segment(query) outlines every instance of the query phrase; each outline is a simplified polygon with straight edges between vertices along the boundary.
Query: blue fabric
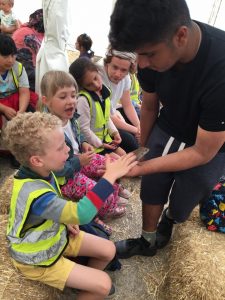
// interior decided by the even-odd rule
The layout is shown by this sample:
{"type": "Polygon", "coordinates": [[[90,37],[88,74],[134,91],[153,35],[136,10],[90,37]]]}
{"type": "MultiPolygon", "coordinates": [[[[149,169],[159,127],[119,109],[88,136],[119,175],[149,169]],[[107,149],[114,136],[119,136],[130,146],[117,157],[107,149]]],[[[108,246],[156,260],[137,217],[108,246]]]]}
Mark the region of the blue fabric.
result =
{"type": "Polygon", "coordinates": [[[106,199],[104,198],[105,196],[106,198],[112,194],[114,190],[113,187],[106,179],[102,178],[98,181],[98,185],[97,183],[92,189],[92,193],[93,192],[98,195],[101,199],[106,199]],[[102,196],[104,195],[104,197],[102,196]]]}
{"type": "MultiPolygon", "coordinates": [[[[98,224],[94,221],[91,222],[85,225],[81,225],[79,226],[80,230],[82,230],[88,233],[98,236],[102,238],[109,239],[109,237],[107,233],[102,225],[98,224]]],[[[113,260],[110,262],[106,268],[106,270],[110,271],[114,271],[122,269],[121,268],[121,264],[117,257],[115,256],[113,260]]],[[[87,265],[88,261],[88,257],[83,256],[78,258],[80,263],[87,265]]]]}
{"type": "Polygon", "coordinates": [[[211,195],[208,200],[201,205],[200,210],[200,216],[207,229],[211,231],[216,231],[220,232],[225,233],[225,177],[222,177],[218,183],[217,183],[212,192],[211,195]]]}
{"type": "MultiPolygon", "coordinates": [[[[70,148],[69,152],[69,156],[67,160],[63,169],[63,170],[56,172],[55,173],[57,177],[65,177],[67,180],[74,177],[74,173],[80,171],[81,167],[79,158],[76,156],[74,156],[74,153],[71,140],[70,140],[66,134],[65,135],[65,139],[66,145],[70,148]]],[[[81,147],[83,142],[85,142],[84,136],[80,133],[79,125],[77,119],[79,118],[79,114],[75,113],[73,117],[70,121],[71,121],[71,125],[74,136],[74,138],[78,144],[79,148],[79,152],[81,153],[82,151],[81,147]]]]}
{"type": "Polygon", "coordinates": [[[4,74],[1,74],[3,80],[5,80],[7,76],[8,72],[7,70],[4,74]]]}
{"type": "Polygon", "coordinates": [[[35,201],[32,206],[31,213],[35,215],[41,216],[48,206],[48,205],[55,197],[55,193],[50,193],[50,192],[43,195],[36,200],[35,201]]]}

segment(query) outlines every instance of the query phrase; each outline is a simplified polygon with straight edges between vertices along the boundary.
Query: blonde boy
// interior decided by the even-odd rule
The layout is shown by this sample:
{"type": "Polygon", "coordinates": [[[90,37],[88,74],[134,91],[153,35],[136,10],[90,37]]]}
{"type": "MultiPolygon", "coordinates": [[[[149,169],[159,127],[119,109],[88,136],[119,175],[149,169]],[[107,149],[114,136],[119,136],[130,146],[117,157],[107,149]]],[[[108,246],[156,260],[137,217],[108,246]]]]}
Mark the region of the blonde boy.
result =
{"type": "Polygon", "coordinates": [[[76,288],[80,290],[76,299],[103,299],[110,293],[112,285],[109,276],[102,271],[115,255],[115,246],[111,241],[80,231],[78,225],[90,222],[113,189],[112,185],[116,179],[126,174],[135,164],[133,154],[128,154],[114,162],[106,161],[106,171],[103,177],[91,191],[77,203],[67,201],[62,198],[58,184],[53,172],[62,169],[67,159],[69,148],[66,146],[61,122],[57,117],[47,113],[36,112],[19,114],[15,118],[8,122],[4,132],[6,142],[10,150],[22,166],[15,176],[12,194],[7,235],[9,242],[9,250],[15,266],[26,276],[32,280],[37,280],[63,290],[65,286],[76,288]],[[65,256],[80,256],[90,256],[88,266],[82,266],[71,261],[65,256]]]}

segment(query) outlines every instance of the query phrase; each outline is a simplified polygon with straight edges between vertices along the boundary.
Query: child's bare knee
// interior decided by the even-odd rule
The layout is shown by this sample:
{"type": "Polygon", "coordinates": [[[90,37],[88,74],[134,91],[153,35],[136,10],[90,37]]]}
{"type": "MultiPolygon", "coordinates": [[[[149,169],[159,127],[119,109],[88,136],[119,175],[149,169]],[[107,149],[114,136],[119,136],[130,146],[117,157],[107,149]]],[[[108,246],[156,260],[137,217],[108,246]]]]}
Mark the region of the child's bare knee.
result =
{"type": "Polygon", "coordinates": [[[103,259],[107,261],[111,261],[114,257],[116,252],[115,244],[111,241],[108,241],[108,244],[106,248],[105,249],[105,254],[104,252],[105,257],[103,259]]]}
{"type": "Polygon", "coordinates": [[[110,291],[112,286],[112,282],[111,279],[107,273],[104,273],[104,275],[101,279],[101,283],[100,280],[98,284],[96,287],[96,293],[100,296],[104,297],[108,296],[108,295],[110,291]]]}
{"type": "Polygon", "coordinates": [[[109,254],[111,256],[109,257],[111,261],[114,257],[116,253],[116,249],[115,244],[111,241],[110,240],[111,244],[110,250],[111,250],[109,254]]]}

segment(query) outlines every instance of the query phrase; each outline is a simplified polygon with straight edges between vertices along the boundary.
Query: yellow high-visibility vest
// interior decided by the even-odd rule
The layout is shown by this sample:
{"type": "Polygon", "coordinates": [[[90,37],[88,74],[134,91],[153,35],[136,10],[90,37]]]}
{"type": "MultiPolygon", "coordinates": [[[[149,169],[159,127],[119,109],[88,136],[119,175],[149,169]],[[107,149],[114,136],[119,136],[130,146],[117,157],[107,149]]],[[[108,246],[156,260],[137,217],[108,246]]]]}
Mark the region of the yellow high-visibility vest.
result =
{"type": "Polygon", "coordinates": [[[22,75],[23,69],[23,65],[19,62],[18,61],[16,65],[17,69],[16,70],[14,66],[11,70],[10,69],[15,85],[18,89],[19,85],[19,83],[18,78],[22,75]]]}
{"type": "Polygon", "coordinates": [[[140,87],[136,74],[130,74],[131,82],[130,92],[130,96],[131,100],[137,103],[138,104],[140,104],[139,95],[140,91],[140,87]]]}
{"type": "MultiPolygon", "coordinates": [[[[94,101],[91,96],[87,91],[83,90],[82,89],[79,93],[80,96],[84,96],[88,101],[90,109],[90,114],[91,118],[90,123],[90,127],[91,129],[99,139],[103,142],[110,143],[112,140],[108,132],[107,124],[108,124],[110,116],[110,99],[109,97],[105,99],[105,112],[103,112],[101,105],[98,101],[94,101]]],[[[100,152],[104,150],[102,147],[100,148],[95,148],[95,152],[100,152]]]]}
{"type": "Polygon", "coordinates": [[[55,263],[62,254],[68,243],[67,230],[65,225],[56,222],[52,220],[44,220],[37,224],[31,226],[26,223],[28,219],[32,205],[37,198],[46,193],[50,192],[54,192],[59,195],[61,195],[59,186],[54,175],[53,175],[57,184],[57,190],[55,190],[51,184],[44,180],[34,179],[22,179],[14,178],[14,183],[11,201],[9,219],[7,230],[7,237],[10,243],[9,246],[9,251],[13,259],[21,263],[25,264],[43,266],[47,267],[55,263]]]}

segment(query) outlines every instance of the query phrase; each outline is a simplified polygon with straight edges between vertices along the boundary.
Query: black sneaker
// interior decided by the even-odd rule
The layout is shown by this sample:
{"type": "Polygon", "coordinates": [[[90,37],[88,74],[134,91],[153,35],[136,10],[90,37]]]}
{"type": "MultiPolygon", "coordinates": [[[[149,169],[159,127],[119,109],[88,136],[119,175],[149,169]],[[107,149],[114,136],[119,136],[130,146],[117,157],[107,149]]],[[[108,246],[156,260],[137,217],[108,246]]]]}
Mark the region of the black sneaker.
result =
{"type": "Polygon", "coordinates": [[[154,256],[156,253],[157,249],[155,245],[151,245],[147,240],[145,240],[142,235],[140,238],[129,239],[116,242],[115,241],[117,257],[123,259],[129,258],[135,255],[150,256],[154,256]]]}
{"type": "Polygon", "coordinates": [[[170,240],[172,233],[174,223],[175,224],[174,220],[170,219],[166,216],[166,213],[168,209],[169,208],[165,209],[162,215],[161,220],[158,225],[157,227],[156,238],[156,247],[159,249],[163,248],[167,245],[170,240]]]}
{"type": "Polygon", "coordinates": [[[119,260],[116,254],[115,256],[110,263],[106,266],[104,270],[110,271],[114,271],[119,270],[121,269],[122,265],[119,260]]]}
{"type": "Polygon", "coordinates": [[[103,299],[111,299],[115,297],[116,295],[116,289],[114,284],[112,284],[109,294],[106,298],[103,299]]]}

